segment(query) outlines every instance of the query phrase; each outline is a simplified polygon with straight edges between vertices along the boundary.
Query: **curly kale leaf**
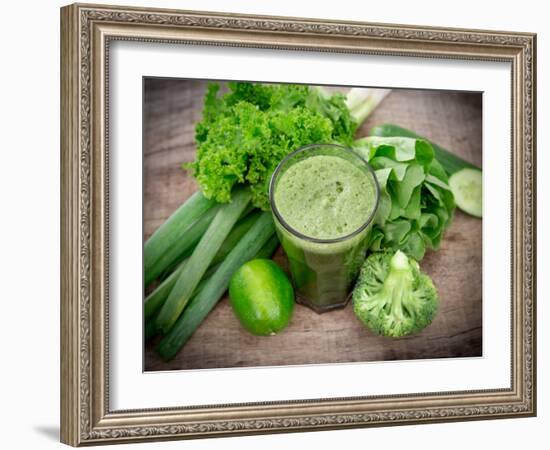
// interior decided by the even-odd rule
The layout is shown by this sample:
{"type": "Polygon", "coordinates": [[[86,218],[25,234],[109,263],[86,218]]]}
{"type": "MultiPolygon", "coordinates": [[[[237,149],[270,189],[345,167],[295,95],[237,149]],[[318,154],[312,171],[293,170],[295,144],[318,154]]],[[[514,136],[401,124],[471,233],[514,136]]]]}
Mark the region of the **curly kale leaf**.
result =
{"type": "Polygon", "coordinates": [[[345,104],[345,97],[341,94],[329,95],[317,88],[303,85],[271,85],[241,82],[230,82],[226,94],[220,94],[220,84],[210,83],[205,96],[202,120],[196,125],[195,136],[197,147],[197,156],[195,161],[184,166],[191,168],[206,197],[224,203],[230,201],[232,188],[237,184],[249,184],[253,195],[252,204],[268,211],[269,205],[267,192],[269,180],[276,166],[286,155],[304,145],[315,143],[336,142],[350,146],[357,126],[345,104]]]}

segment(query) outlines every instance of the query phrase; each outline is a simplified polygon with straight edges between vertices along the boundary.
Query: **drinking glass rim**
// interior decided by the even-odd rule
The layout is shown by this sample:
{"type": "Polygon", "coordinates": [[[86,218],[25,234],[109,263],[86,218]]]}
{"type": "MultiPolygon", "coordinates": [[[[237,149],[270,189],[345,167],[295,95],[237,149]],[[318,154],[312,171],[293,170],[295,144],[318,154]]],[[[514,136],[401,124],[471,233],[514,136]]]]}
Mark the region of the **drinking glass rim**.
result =
{"type": "Polygon", "coordinates": [[[351,148],[339,144],[329,143],[319,143],[315,144],[308,144],[295,150],[283,158],[279,163],[271,176],[269,187],[269,198],[271,208],[275,216],[282,226],[289,232],[299,238],[313,243],[326,244],[339,243],[354,237],[360,233],[371,224],[378,209],[380,198],[380,188],[374,171],[369,163],[359,154],[351,148]],[[331,147],[340,149],[351,154],[360,160],[367,168],[373,178],[376,193],[376,197],[374,207],[371,213],[362,225],[352,232],[342,237],[327,239],[316,238],[305,235],[292,227],[284,220],[275,203],[274,194],[274,186],[277,176],[287,161],[299,153],[309,150],[316,147],[331,147]]]}

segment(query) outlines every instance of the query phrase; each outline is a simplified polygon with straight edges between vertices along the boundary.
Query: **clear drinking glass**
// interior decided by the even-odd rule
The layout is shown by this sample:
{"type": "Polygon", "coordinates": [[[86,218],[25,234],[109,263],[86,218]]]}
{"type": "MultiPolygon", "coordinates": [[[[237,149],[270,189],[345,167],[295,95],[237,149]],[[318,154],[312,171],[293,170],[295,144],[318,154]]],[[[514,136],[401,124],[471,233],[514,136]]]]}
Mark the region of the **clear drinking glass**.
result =
{"type": "MultiPolygon", "coordinates": [[[[269,188],[270,201],[278,236],[288,259],[291,274],[296,293],[297,301],[311,308],[317,312],[321,312],[345,306],[349,298],[350,290],[357,277],[366,253],[369,235],[379,202],[379,187],[374,172],[368,163],[353,150],[334,144],[315,144],[300,148],[281,161],[272,175],[269,188]],[[276,200],[277,187],[291,166],[299,162],[317,155],[335,156],[350,162],[364,174],[373,188],[368,190],[373,198],[369,200],[372,211],[362,210],[360,226],[343,236],[318,238],[307,235],[291,227],[281,212],[282,199],[276,200]]],[[[317,183],[310,175],[304,174],[303,178],[309,178],[313,184],[317,183]]],[[[303,204],[304,215],[308,213],[309,204],[303,204]]],[[[289,176],[296,177],[297,168],[289,176]]],[[[319,182],[322,182],[323,175],[319,175],[319,182]]],[[[357,216],[356,221],[361,217],[357,216]]]]}

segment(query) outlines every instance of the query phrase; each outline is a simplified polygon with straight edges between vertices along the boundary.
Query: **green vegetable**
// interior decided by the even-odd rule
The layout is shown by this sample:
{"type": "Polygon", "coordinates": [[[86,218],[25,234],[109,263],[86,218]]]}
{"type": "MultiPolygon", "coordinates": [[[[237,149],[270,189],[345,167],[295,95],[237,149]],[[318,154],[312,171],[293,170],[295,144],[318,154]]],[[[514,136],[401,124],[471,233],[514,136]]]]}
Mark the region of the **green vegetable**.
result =
{"type": "Polygon", "coordinates": [[[185,265],[167,299],[162,307],[156,320],[159,331],[164,334],[168,332],[180,315],[198,284],[224,241],[250,201],[250,190],[240,187],[234,191],[231,203],[222,205],[205,233],[189,258],[189,262],[185,265]]]}
{"type": "Polygon", "coordinates": [[[380,200],[371,235],[369,246],[372,251],[389,250],[401,250],[419,261],[423,258],[426,248],[438,250],[443,233],[450,224],[455,206],[453,195],[448,184],[447,174],[435,158],[433,148],[427,141],[411,138],[373,136],[357,140],[354,145],[355,150],[367,160],[375,171],[380,187],[380,200]]]}
{"type": "Polygon", "coordinates": [[[419,332],[431,323],[438,309],[438,295],[431,279],[420,271],[418,263],[399,250],[395,253],[387,252],[373,253],[366,259],[353,292],[353,305],[355,314],[364,325],[375,333],[384,336],[399,337],[419,332]]]}
{"type": "Polygon", "coordinates": [[[288,278],[280,266],[270,259],[253,259],[240,267],[232,276],[229,287],[229,295],[233,311],[243,327],[252,334],[262,336],[273,335],[285,328],[289,324],[294,308],[294,290],[288,278]]]}
{"type": "Polygon", "coordinates": [[[185,266],[188,262],[188,259],[184,259],[175,270],[156,287],[154,291],[147,296],[144,303],[144,318],[147,323],[159,310],[175,285],[185,266]]]}
{"type": "Polygon", "coordinates": [[[145,243],[143,252],[144,262],[145,286],[153,280],[161,273],[155,266],[165,253],[169,251],[175,244],[182,248],[193,238],[189,232],[193,227],[196,221],[202,217],[208,210],[214,207],[216,203],[212,200],[207,199],[200,191],[194,194],[173,213],[153,234],[145,243]],[[157,276],[153,276],[156,272],[157,276]]]}
{"type": "Polygon", "coordinates": [[[213,260],[212,265],[220,263],[225,259],[230,252],[238,243],[260,217],[263,212],[256,210],[239,220],[226,239],[223,243],[213,260]]]}
{"type": "Polygon", "coordinates": [[[196,125],[195,136],[197,147],[197,159],[184,167],[192,169],[195,177],[200,184],[204,195],[221,203],[230,201],[233,186],[238,183],[249,184],[252,192],[252,204],[264,210],[269,211],[267,191],[269,178],[277,165],[287,154],[306,144],[336,142],[347,145],[352,143],[357,124],[352,118],[345,102],[347,98],[342,94],[328,95],[320,89],[303,85],[269,85],[240,82],[230,82],[228,94],[219,95],[220,84],[210,84],[205,99],[202,120],[196,125]]]}
{"type": "Polygon", "coordinates": [[[182,260],[190,255],[215,216],[219,208],[219,205],[215,205],[209,209],[200,217],[187,229],[185,234],[179,239],[174,242],[157,260],[153,265],[146,269],[144,274],[145,280],[144,284],[147,286],[164,273],[173,270],[182,260]]]}
{"type": "Polygon", "coordinates": [[[465,168],[454,173],[449,179],[449,184],[454,195],[458,207],[465,212],[479,218],[482,218],[482,172],[476,169],[465,168]]]}
{"type": "MultiPolygon", "coordinates": [[[[168,296],[175,285],[188,260],[184,260],[179,265],[174,272],[171,273],[146,299],[144,305],[144,315],[145,321],[149,321],[158,311],[168,296]]],[[[219,249],[216,255],[209,266],[211,267],[218,264],[223,260],[251,227],[255,221],[259,218],[260,212],[254,212],[239,220],[219,249]]]]}
{"type": "MultiPolygon", "coordinates": [[[[214,307],[227,289],[232,275],[243,264],[259,253],[266,243],[276,246],[276,241],[271,240],[275,232],[273,220],[270,212],[264,212],[251,228],[220,265],[216,271],[205,283],[201,290],[190,302],[168,334],[164,337],[157,348],[159,355],[166,360],[172,359],[214,307]]],[[[272,253],[273,249],[268,249],[272,253]]]]}
{"type": "Polygon", "coordinates": [[[364,122],[368,116],[391,91],[390,89],[352,88],[346,96],[346,105],[350,111],[352,116],[356,123],[360,124],[364,122]]]}
{"type": "MultiPolygon", "coordinates": [[[[146,316],[145,327],[145,342],[151,339],[157,335],[159,331],[156,324],[156,314],[168,295],[169,291],[163,299],[162,297],[162,303],[158,303],[155,305],[151,305],[148,310],[144,311],[150,316],[148,321],[146,316]],[[152,310],[153,306],[156,306],[156,310],[152,310]]],[[[219,264],[211,265],[204,275],[200,282],[193,293],[192,297],[198,294],[206,282],[215,271],[219,268],[219,264]]]]}
{"type": "MultiPolygon", "coordinates": [[[[206,230],[217,212],[217,209],[222,205],[218,204],[202,216],[195,224],[190,232],[196,232],[196,236],[191,246],[178,256],[174,263],[168,266],[158,278],[161,282],[171,275],[178,267],[182,261],[190,256],[206,230]],[[211,212],[213,213],[212,217],[209,221],[207,227],[199,226],[198,225],[202,218],[211,214],[211,212]]],[[[258,209],[249,204],[241,216],[235,227],[238,227],[241,222],[253,212],[258,213],[258,209]]],[[[219,255],[225,255],[224,251],[221,248],[212,264],[219,262],[219,255]]],[[[226,240],[222,246],[231,244],[226,240]]],[[[228,238],[228,240],[231,236],[231,232],[228,238]]],[[[233,241],[233,245],[237,242],[233,241]]]]}
{"type": "Polygon", "coordinates": [[[269,239],[258,252],[254,257],[254,259],[262,259],[271,258],[275,252],[275,251],[279,245],[279,240],[276,234],[273,234],[269,239]]]}
{"type": "MultiPolygon", "coordinates": [[[[274,233],[271,237],[263,246],[254,257],[254,259],[260,259],[271,258],[279,244],[278,238],[274,233]]],[[[212,275],[217,271],[221,264],[217,264],[215,265],[211,265],[205,274],[203,278],[193,293],[193,298],[197,295],[212,275]]],[[[157,330],[155,320],[150,320],[145,322],[145,341],[148,341],[157,335],[157,330]]]]}
{"type": "Polygon", "coordinates": [[[157,335],[157,330],[156,325],[153,321],[149,321],[144,323],[144,341],[147,342],[149,341],[157,335]]]}
{"type": "Polygon", "coordinates": [[[384,125],[375,126],[370,133],[372,136],[391,137],[406,137],[425,140],[431,143],[434,150],[436,158],[446,171],[450,175],[464,168],[482,169],[471,163],[464,160],[453,153],[424,138],[409,130],[393,124],[382,124],[384,125]]]}

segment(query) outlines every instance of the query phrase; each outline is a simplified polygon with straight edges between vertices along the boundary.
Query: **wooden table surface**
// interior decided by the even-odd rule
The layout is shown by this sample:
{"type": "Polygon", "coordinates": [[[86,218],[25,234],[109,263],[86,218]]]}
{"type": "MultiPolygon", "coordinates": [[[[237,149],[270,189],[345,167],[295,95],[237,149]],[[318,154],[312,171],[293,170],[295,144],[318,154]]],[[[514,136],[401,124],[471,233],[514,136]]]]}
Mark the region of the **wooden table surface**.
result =
{"type": "MultiPolygon", "coordinates": [[[[319,315],[304,306],[296,305],[291,324],[277,336],[257,337],[245,331],[234,316],[227,298],[222,299],[176,357],[171,362],[164,362],[153,351],[159,340],[154,340],[145,346],[144,370],[189,369],[350,362],[427,358],[470,357],[482,355],[482,221],[456,210],[454,221],[447,231],[438,252],[428,251],[421,264],[422,269],[431,276],[440,294],[440,309],[432,324],[417,335],[396,339],[375,336],[356,319],[350,303],[345,308],[319,315]]],[[[144,117],[144,240],[148,237],[176,208],[198,188],[194,179],[180,168],[182,162],[193,160],[195,154],[194,125],[200,119],[206,82],[190,80],[146,79],[145,88],[144,117]]],[[[481,166],[481,96],[476,94],[394,89],[358,132],[356,136],[364,136],[372,126],[386,122],[395,123],[415,131],[468,160],[481,166]]],[[[274,258],[286,268],[285,256],[279,247],[274,258]]]]}

